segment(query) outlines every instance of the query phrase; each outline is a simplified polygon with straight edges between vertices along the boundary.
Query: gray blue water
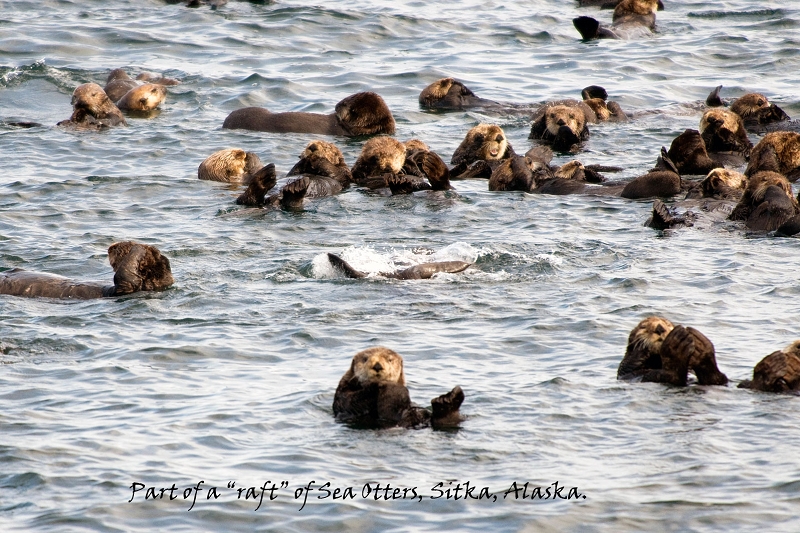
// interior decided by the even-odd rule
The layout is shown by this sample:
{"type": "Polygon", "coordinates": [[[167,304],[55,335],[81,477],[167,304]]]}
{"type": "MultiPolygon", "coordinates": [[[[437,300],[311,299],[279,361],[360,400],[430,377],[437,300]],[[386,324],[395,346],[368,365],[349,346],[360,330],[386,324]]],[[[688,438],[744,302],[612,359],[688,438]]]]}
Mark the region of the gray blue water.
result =
{"type": "MultiPolygon", "coordinates": [[[[234,204],[238,188],[197,180],[197,165],[215,150],[235,146],[253,151],[285,174],[313,136],[221,130],[222,120],[234,109],[257,104],[278,111],[331,112],[336,102],[357,91],[374,90],[385,98],[397,121],[397,139],[420,138],[447,160],[470,127],[484,120],[501,124],[518,153],[532,146],[525,117],[423,111],[416,100],[421,89],[442,76],[456,76],[480,96],[522,104],[576,96],[585,85],[598,84],[638,118],[626,124],[597,125],[579,158],[584,162],[623,166],[622,179],[650,169],[662,145],[699,122],[702,100],[719,83],[726,97],[761,91],[795,118],[800,114],[800,3],[750,0],[667,1],[652,39],[583,43],[570,22],[579,13],[610,21],[610,13],[569,1],[505,2],[458,0],[444,4],[420,2],[231,2],[217,10],[191,9],[157,0],[0,1],[0,121],[39,122],[33,129],[0,125],[0,270],[18,267],[110,282],[106,248],[118,239],[153,243],[170,258],[176,283],[167,291],[79,303],[0,296],[0,530],[9,532],[246,531],[696,531],[800,531],[799,398],[737,390],[759,359],[798,338],[800,240],[748,233],[738,224],[717,220],[662,234],[643,226],[652,203],[585,195],[564,197],[488,192],[485,181],[456,182],[456,192],[389,197],[356,189],[308,204],[302,212],[242,209],[234,204]],[[460,431],[353,430],[332,420],[332,395],[354,352],[380,344],[402,353],[412,398],[422,404],[459,383],[467,394],[460,431]],[[730,386],[675,388],[614,380],[630,328],[650,313],[701,329],[715,344],[720,367],[733,381],[730,386]],[[71,114],[70,94],[81,82],[101,82],[116,67],[177,77],[159,116],[101,133],[64,131],[54,125],[71,114]],[[341,253],[359,269],[375,272],[437,258],[475,261],[468,271],[424,281],[346,280],[328,266],[327,252],[341,253]],[[507,490],[517,486],[577,488],[578,498],[522,499],[507,490]],[[294,492],[310,483],[353,489],[354,498],[334,498],[321,490],[294,492]],[[236,491],[268,482],[280,487],[260,503],[236,491]],[[468,483],[497,499],[456,499],[455,486],[468,483]],[[154,501],[134,486],[177,489],[154,501]],[[385,486],[416,489],[397,496],[385,486]]],[[[353,164],[364,141],[330,137],[353,164]]]]}

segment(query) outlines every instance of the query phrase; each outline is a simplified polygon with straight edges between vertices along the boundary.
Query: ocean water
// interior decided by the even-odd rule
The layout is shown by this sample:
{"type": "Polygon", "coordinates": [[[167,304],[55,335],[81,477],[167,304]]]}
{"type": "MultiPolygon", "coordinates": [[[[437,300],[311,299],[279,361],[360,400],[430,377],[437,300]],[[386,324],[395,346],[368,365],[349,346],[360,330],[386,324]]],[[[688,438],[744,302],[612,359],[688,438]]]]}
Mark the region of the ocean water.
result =
{"type": "MultiPolygon", "coordinates": [[[[240,208],[233,203],[241,188],[197,180],[197,165],[215,150],[235,146],[256,152],[284,175],[313,136],[221,130],[229,112],[252,104],[276,111],[332,112],[337,101],[357,91],[381,93],[397,120],[397,139],[421,138],[447,161],[469,128],[484,120],[501,125],[518,153],[533,147],[525,114],[435,113],[419,108],[418,92],[440,77],[455,76],[480,96],[518,104],[577,97],[584,86],[598,84],[637,118],[627,123],[593,126],[580,161],[624,167],[613,179],[632,179],[652,166],[660,150],[686,128],[697,128],[707,92],[722,83],[725,98],[760,91],[794,117],[800,114],[800,4],[769,1],[666,1],[654,36],[638,40],[581,42],[570,20],[581,13],[609,21],[612,14],[571,1],[426,3],[422,2],[231,2],[215,10],[157,1],[0,1],[0,271],[18,267],[83,279],[112,280],[105,250],[116,240],[137,240],[157,246],[171,261],[176,284],[167,291],[93,301],[57,301],[0,296],[0,531],[249,531],[799,531],[800,509],[799,398],[736,389],[762,357],[798,338],[800,241],[751,232],[718,216],[691,227],[660,233],[644,226],[653,203],[600,195],[554,196],[488,192],[485,181],[454,182],[456,191],[395,197],[353,188],[340,195],[311,202],[300,212],[240,208]],[[421,404],[459,384],[466,392],[459,430],[354,430],[333,420],[331,405],[336,385],[356,352],[378,344],[401,353],[412,399],[421,404]],[[714,342],[720,367],[733,381],[728,387],[676,387],[615,381],[629,330],[652,313],[698,328],[714,342]],[[66,131],[54,125],[71,114],[70,94],[81,82],[104,82],[110,69],[157,72],[178,79],[159,115],[101,133],[66,131]],[[344,278],[327,263],[327,252],[340,253],[358,269],[375,273],[435,259],[475,262],[466,272],[419,281],[344,278]],[[40,124],[29,129],[10,125],[18,120],[40,124]]],[[[365,140],[331,137],[352,165],[365,140]]]]}

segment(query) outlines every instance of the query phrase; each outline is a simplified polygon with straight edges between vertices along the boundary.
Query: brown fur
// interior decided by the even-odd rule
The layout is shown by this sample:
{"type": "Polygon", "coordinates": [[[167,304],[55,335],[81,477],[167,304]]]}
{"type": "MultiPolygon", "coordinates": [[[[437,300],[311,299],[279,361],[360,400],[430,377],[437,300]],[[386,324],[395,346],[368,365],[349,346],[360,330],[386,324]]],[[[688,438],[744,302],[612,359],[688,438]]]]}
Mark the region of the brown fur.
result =
{"type": "Polygon", "coordinates": [[[464,139],[454,153],[450,164],[458,165],[463,163],[468,165],[479,160],[498,160],[507,158],[513,153],[503,130],[498,125],[482,123],[469,130],[464,139]]]}
{"type": "Polygon", "coordinates": [[[651,316],[640,321],[630,332],[625,355],[618,368],[617,379],[627,379],[641,375],[648,370],[661,368],[660,352],[662,344],[669,333],[673,330],[674,326],[670,321],[663,317],[651,316]]]}
{"type": "Polygon", "coordinates": [[[60,122],[59,125],[73,126],[98,129],[110,126],[127,125],[123,115],[119,109],[108,97],[101,87],[93,82],[78,86],[75,90],[72,97],[73,113],[70,119],[60,122]]]}
{"type": "Polygon", "coordinates": [[[381,176],[387,174],[397,174],[401,172],[406,158],[406,148],[402,143],[391,137],[375,137],[365,143],[359,156],[351,170],[354,181],[360,185],[368,186],[369,178],[381,176]]]}
{"type": "Polygon", "coordinates": [[[765,357],[754,367],[752,380],[746,380],[739,384],[739,388],[747,388],[767,392],[787,392],[800,390],[800,341],[795,341],[788,346],[765,357]]]}
{"type": "Polygon", "coordinates": [[[791,185],[783,175],[770,171],[761,171],[750,176],[747,185],[739,202],[730,215],[728,219],[744,221],[748,228],[755,230],[773,231],[786,222],[800,210],[797,201],[791,194],[791,185]],[[782,190],[783,196],[779,194],[773,195],[773,191],[782,190]]]}
{"type": "Polygon", "coordinates": [[[76,282],[63,277],[50,274],[30,272],[16,269],[0,274],[0,294],[35,297],[88,299],[129,294],[135,292],[164,290],[174,283],[168,259],[153,246],[127,241],[112,244],[108,251],[109,261],[114,271],[114,285],[109,286],[94,282],[76,282]]]}
{"type": "Polygon", "coordinates": [[[361,351],[353,357],[350,367],[339,382],[348,382],[355,377],[362,386],[372,383],[384,383],[388,382],[406,385],[403,367],[403,359],[399,354],[388,348],[378,346],[361,351]]]}
{"type": "Polygon", "coordinates": [[[658,0],[623,0],[615,6],[612,20],[616,22],[619,20],[632,15],[646,16],[651,15],[655,15],[658,9],[658,0]]]}
{"type": "Polygon", "coordinates": [[[501,105],[496,102],[477,97],[473,92],[462,83],[449,77],[440,79],[432,83],[422,90],[419,96],[419,105],[425,108],[442,109],[462,109],[472,107],[489,107],[501,105]]]}
{"type": "Polygon", "coordinates": [[[635,178],[627,184],[625,186],[620,194],[623,198],[635,199],[654,197],[669,197],[678,194],[682,188],[682,182],[680,177],[674,164],[668,156],[665,149],[662,146],[662,151],[656,166],[646,174],[635,178]]]}
{"type": "Polygon", "coordinates": [[[750,162],[744,174],[748,176],[761,170],[772,170],[785,175],[791,181],[796,181],[800,168],[800,133],[781,131],[766,134],[756,145],[751,152],[750,162]]]}
{"type": "Polygon", "coordinates": [[[312,160],[324,159],[337,166],[345,165],[344,157],[340,149],[331,143],[320,140],[316,140],[308,143],[300,157],[312,160]]]}
{"type": "Polygon", "coordinates": [[[761,110],[770,108],[770,103],[765,95],[758,93],[749,93],[737,99],[731,104],[730,111],[739,115],[744,119],[758,114],[761,110]]]}
{"type": "Polygon", "coordinates": [[[700,132],[708,152],[739,152],[748,158],[753,145],[747,135],[742,118],[737,114],[722,108],[712,108],[704,113],[700,122],[700,132]]]}
{"type": "Polygon", "coordinates": [[[142,112],[154,110],[164,102],[166,98],[167,92],[163,85],[150,83],[136,87],[127,92],[117,103],[118,107],[122,110],[127,111],[137,111],[142,112]]]}
{"type": "Polygon", "coordinates": [[[260,159],[255,153],[249,152],[236,148],[219,150],[207,157],[198,167],[198,179],[223,182],[248,184],[254,173],[262,168],[263,164],[260,159]]]}
{"type": "Polygon", "coordinates": [[[705,179],[700,184],[700,188],[702,192],[702,197],[708,198],[713,197],[727,199],[736,198],[740,197],[747,186],[748,181],[746,176],[736,171],[722,168],[718,168],[709,172],[705,179]]]}
{"type": "Polygon", "coordinates": [[[681,134],[673,140],[667,153],[681,174],[699,174],[704,175],[716,168],[722,166],[712,159],[709,155],[704,141],[699,131],[691,129],[687,129],[681,134]]]}
{"type": "Polygon", "coordinates": [[[279,133],[306,133],[326,135],[358,136],[380,134],[395,134],[395,121],[386,104],[380,96],[372,92],[361,92],[344,98],[335,106],[335,113],[327,115],[302,112],[273,113],[266,109],[255,107],[242,108],[230,113],[223,123],[224,129],[243,129],[279,133]]]}
{"type": "Polygon", "coordinates": [[[584,114],[579,108],[572,106],[558,105],[560,106],[554,106],[547,110],[545,117],[547,130],[553,135],[557,135],[561,126],[566,125],[576,136],[580,137],[586,126],[586,122],[584,114]]]}

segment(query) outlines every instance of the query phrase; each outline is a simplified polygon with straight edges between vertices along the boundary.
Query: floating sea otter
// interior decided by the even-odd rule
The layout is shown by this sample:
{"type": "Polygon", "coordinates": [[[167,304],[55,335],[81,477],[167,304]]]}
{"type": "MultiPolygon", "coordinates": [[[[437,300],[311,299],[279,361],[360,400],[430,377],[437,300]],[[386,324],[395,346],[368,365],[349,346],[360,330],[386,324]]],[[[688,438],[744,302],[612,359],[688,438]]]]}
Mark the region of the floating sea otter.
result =
{"type": "Polygon", "coordinates": [[[800,391],[800,341],[795,341],[782,350],[777,351],[765,357],[754,367],[752,380],[745,380],[738,385],[739,388],[745,388],[767,392],[785,392],[800,391]]]}
{"type": "MultiPolygon", "coordinates": [[[[790,118],[783,110],[774,103],[770,103],[766,96],[760,93],[748,93],[732,101],[729,109],[740,116],[743,120],[746,128],[754,130],[760,130],[760,126],[788,121],[790,118]]],[[[706,99],[706,104],[712,107],[717,107],[725,105],[719,95],[722,86],[720,85],[713,90],[706,99]]]]}
{"type": "Polygon", "coordinates": [[[611,28],[603,26],[596,19],[586,16],[581,16],[573,19],[573,24],[584,40],[604,38],[623,39],[635,38],[652,33],[655,29],[656,15],[659,5],[658,0],[621,0],[614,9],[611,28]]]}
{"type": "Polygon", "coordinates": [[[266,109],[257,107],[244,108],[233,111],[225,120],[222,127],[226,129],[244,129],[258,131],[280,133],[308,133],[324,135],[359,136],[381,134],[395,134],[395,121],[384,100],[375,92],[360,92],[347,97],[336,104],[334,113],[326,115],[316,113],[298,112],[273,113],[266,109]]]}
{"type": "Polygon", "coordinates": [[[168,259],[155,247],[130,241],[113,243],[108,250],[109,261],[114,271],[114,285],[107,285],[97,282],[77,282],[64,277],[45,273],[30,272],[20,269],[15,269],[0,273],[0,294],[31,297],[89,299],[125,295],[140,291],[158,291],[166,289],[174,283],[168,259]]]}
{"type": "Polygon", "coordinates": [[[73,93],[71,101],[73,112],[69,119],[61,121],[56,125],[79,129],[103,129],[113,126],[126,126],[127,124],[124,117],[119,109],[109,98],[100,86],[94,83],[86,83],[77,87],[73,93]]]}
{"type": "Polygon", "coordinates": [[[382,347],[373,347],[357,353],[353,358],[350,367],[340,380],[335,393],[333,404],[333,414],[338,420],[350,423],[358,427],[373,428],[385,428],[394,427],[417,428],[427,426],[435,428],[455,427],[461,420],[459,409],[465,397],[461,388],[457,386],[449,392],[431,400],[431,410],[425,409],[412,403],[406,386],[402,357],[392,350],[382,347]]]}
{"type": "Polygon", "coordinates": [[[581,143],[589,138],[589,134],[584,111],[579,105],[555,105],[546,107],[540,117],[533,122],[529,136],[532,139],[538,139],[552,144],[553,150],[560,152],[573,152],[578,150],[581,143]]]}
{"type": "Polygon", "coordinates": [[[660,317],[648,317],[640,322],[630,333],[625,355],[618,368],[617,379],[623,380],[638,379],[647,382],[657,382],[683,386],[687,384],[687,376],[689,369],[694,372],[700,385],[725,385],[729,380],[717,367],[714,348],[710,340],[697,330],[691,327],[675,326],[667,319],[660,317]]]}
{"type": "MultiPolygon", "coordinates": [[[[464,271],[473,264],[461,261],[443,261],[418,264],[407,268],[391,272],[382,272],[377,274],[377,276],[387,278],[404,280],[419,279],[430,279],[435,273],[458,273],[464,271]]],[[[361,279],[369,277],[369,274],[357,270],[339,256],[328,252],[328,258],[332,266],[338,269],[348,277],[356,279],[361,279]]]]}

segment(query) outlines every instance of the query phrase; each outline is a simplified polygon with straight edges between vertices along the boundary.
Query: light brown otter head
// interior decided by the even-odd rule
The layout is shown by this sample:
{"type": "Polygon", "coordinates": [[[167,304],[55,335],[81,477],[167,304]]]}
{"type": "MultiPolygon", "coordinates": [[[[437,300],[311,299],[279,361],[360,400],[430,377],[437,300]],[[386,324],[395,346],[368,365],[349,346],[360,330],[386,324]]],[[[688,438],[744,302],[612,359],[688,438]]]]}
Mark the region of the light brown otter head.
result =
{"type": "Polygon", "coordinates": [[[198,179],[232,183],[247,183],[255,172],[262,168],[263,164],[260,159],[255,153],[249,152],[236,148],[219,150],[207,157],[198,167],[198,179]]]}
{"type": "Polygon", "coordinates": [[[109,83],[115,80],[131,80],[130,76],[121,68],[113,69],[109,74],[105,83],[109,83]]]}
{"type": "Polygon", "coordinates": [[[751,159],[745,174],[750,175],[761,170],[772,170],[788,176],[796,172],[800,167],[800,134],[794,132],[780,131],[766,134],[756,145],[751,152],[751,159]]]}
{"type": "Polygon", "coordinates": [[[727,197],[740,195],[742,191],[746,188],[748,181],[746,176],[736,171],[723,168],[717,168],[710,171],[700,185],[704,197],[727,197]]]}
{"type": "Polygon", "coordinates": [[[166,98],[167,92],[164,85],[149,83],[134,88],[130,90],[119,100],[117,104],[120,109],[130,111],[152,111],[162,104],[166,98]]]}
{"type": "Polygon", "coordinates": [[[742,129],[740,116],[728,110],[720,108],[714,108],[705,112],[702,117],[700,123],[700,129],[701,135],[710,129],[718,129],[723,128],[731,132],[736,132],[742,129]]]}
{"type": "Polygon", "coordinates": [[[598,98],[590,98],[588,99],[584,99],[583,102],[592,109],[596,116],[598,121],[605,121],[609,119],[612,114],[607,105],[606,101],[602,99],[598,98]]]}
{"type": "Polygon", "coordinates": [[[174,283],[168,258],[162,255],[158,249],[152,246],[129,241],[113,243],[108,250],[109,261],[115,273],[114,280],[117,295],[122,295],[140,291],[153,291],[164,290],[174,283]]]}
{"type": "Polygon", "coordinates": [[[770,108],[770,103],[765,95],[758,93],[748,93],[734,101],[731,105],[730,110],[743,118],[747,118],[756,115],[762,110],[770,108]]]}
{"type": "Polygon", "coordinates": [[[345,162],[342,152],[334,144],[321,140],[315,140],[308,143],[300,157],[301,159],[305,158],[312,162],[324,159],[337,166],[344,166],[345,162]]]}
{"type": "Polygon", "coordinates": [[[712,108],[704,113],[700,122],[700,130],[701,136],[709,152],[721,152],[732,151],[742,153],[745,157],[749,157],[752,148],[752,144],[747,135],[742,118],[737,114],[723,108],[712,108]]]}
{"type": "Polygon", "coordinates": [[[655,15],[659,6],[658,0],[621,0],[614,9],[613,19],[615,20],[626,15],[634,14],[639,15],[655,15]]]}
{"type": "Polygon", "coordinates": [[[472,139],[475,145],[479,146],[477,155],[478,159],[491,160],[495,160],[502,159],[506,151],[508,144],[504,131],[499,126],[491,124],[479,124],[471,129],[467,135],[467,139],[472,139]]]}
{"type": "Polygon", "coordinates": [[[554,136],[559,135],[559,129],[563,126],[568,126],[575,136],[580,137],[585,127],[585,116],[582,110],[578,106],[556,105],[547,109],[545,114],[546,126],[548,132],[554,136]]]}
{"type": "Polygon", "coordinates": [[[381,133],[391,135],[395,133],[395,122],[391,112],[382,98],[374,92],[360,92],[347,97],[340,101],[335,108],[335,114],[340,124],[351,136],[372,135],[381,133]]]}
{"type": "Polygon", "coordinates": [[[628,339],[628,350],[635,348],[642,349],[651,353],[658,353],[664,340],[670,332],[674,329],[674,325],[666,318],[653,316],[643,319],[630,333],[628,339]]]}
{"type": "Polygon", "coordinates": [[[411,153],[417,151],[431,151],[428,145],[422,141],[418,139],[410,139],[404,143],[407,153],[411,153]]]}
{"type": "Polygon", "coordinates": [[[366,176],[371,176],[389,173],[398,174],[402,169],[405,161],[406,151],[404,144],[395,139],[390,137],[376,137],[367,141],[362,148],[362,150],[353,168],[354,175],[361,170],[366,176]]]}
{"type": "Polygon", "coordinates": [[[405,386],[405,378],[403,370],[403,360],[401,356],[392,350],[384,347],[372,347],[357,353],[353,358],[350,368],[343,378],[348,381],[355,377],[362,386],[374,383],[395,383],[405,386]]]}

